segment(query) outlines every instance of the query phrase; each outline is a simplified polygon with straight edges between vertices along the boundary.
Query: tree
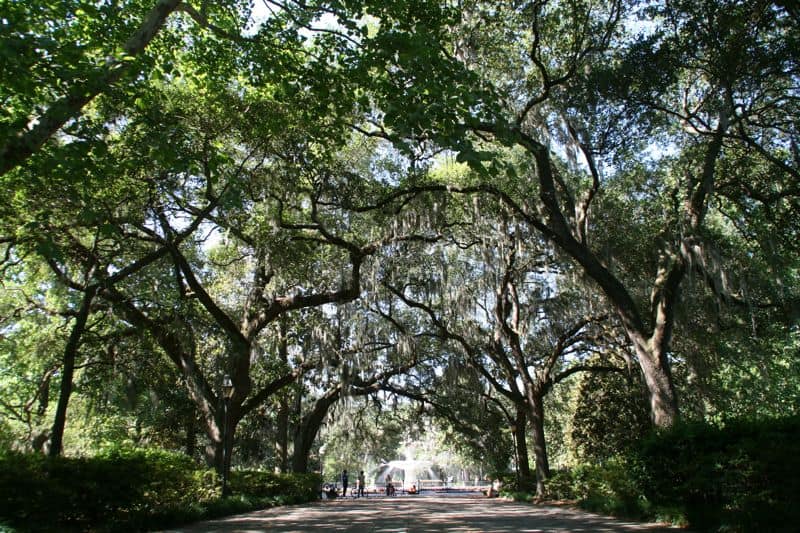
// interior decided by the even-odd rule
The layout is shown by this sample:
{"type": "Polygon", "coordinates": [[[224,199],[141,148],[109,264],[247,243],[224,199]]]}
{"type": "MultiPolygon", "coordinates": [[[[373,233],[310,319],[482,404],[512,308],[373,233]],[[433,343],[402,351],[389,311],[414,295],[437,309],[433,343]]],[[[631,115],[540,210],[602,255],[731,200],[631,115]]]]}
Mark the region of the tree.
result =
{"type": "Polygon", "coordinates": [[[613,346],[614,336],[603,323],[608,319],[602,314],[593,314],[578,302],[561,281],[568,273],[562,271],[549,248],[542,246],[521,227],[513,225],[501,208],[495,216],[489,216],[485,208],[470,224],[462,223],[453,239],[452,248],[440,251],[443,263],[408,269],[405,279],[396,274],[393,282],[385,282],[402,302],[426,315],[441,338],[456,345],[491,387],[511,403],[508,424],[516,435],[517,454],[523,477],[528,475],[525,426],[529,422],[532,432],[538,494],[544,494],[544,484],[550,474],[544,431],[544,398],[553,386],[576,372],[620,370],[615,366],[586,364],[587,357],[600,345],[613,346]]]}
{"type": "MultiPolygon", "coordinates": [[[[252,36],[240,35],[249,11],[199,10],[186,3],[159,2],[143,26],[141,40],[122,51],[131,56],[96,69],[88,65],[102,48],[94,38],[115,13],[104,9],[84,11],[71,4],[57,14],[32,19],[29,33],[44,44],[8,66],[10,74],[48,62],[36,54],[57,47],[57,39],[48,42],[48,32],[59,38],[91,32],[86,49],[70,49],[63,57],[53,53],[53,63],[86,74],[91,91],[80,83],[45,94],[27,94],[33,87],[27,72],[8,93],[17,100],[3,139],[3,161],[4,185],[19,190],[19,201],[3,215],[4,239],[21,254],[33,249],[48,261],[61,282],[87,299],[66,354],[72,359],[94,296],[112,305],[119,318],[151,336],[183,373],[190,395],[204,414],[211,438],[219,441],[221,404],[197,352],[217,338],[230,354],[225,363],[234,379],[233,426],[241,416],[308,369],[303,364],[275,374],[251,397],[251,359],[260,349],[260,334],[282,315],[299,309],[349,301],[360,296],[361,264],[382,245],[407,236],[376,231],[377,225],[355,221],[370,214],[343,215],[337,204],[346,188],[367,192],[372,186],[350,171],[342,154],[352,116],[353,98],[320,98],[297,91],[299,86],[329,87],[331,68],[325,39],[305,44],[299,33],[318,13],[301,5],[283,7],[252,36]],[[207,284],[214,276],[203,270],[208,263],[199,226],[221,232],[232,241],[231,251],[253,280],[250,291],[230,296],[207,284]],[[180,25],[164,25],[171,12],[181,9],[201,36],[214,35],[212,39],[180,39],[180,25]],[[140,66],[153,64],[152,75],[135,77],[135,90],[115,82],[123,71],[142,72],[140,66]],[[126,67],[146,45],[153,53],[132,69],[126,67]],[[338,110],[323,124],[319,119],[330,104],[338,110]],[[37,104],[47,108],[36,123],[30,119],[37,104]],[[279,256],[287,244],[293,245],[293,258],[279,256]],[[248,218],[253,208],[263,208],[263,216],[248,218]],[[277,50],[283,54],[274,65],[268,64],[277,50]],[[176,104],[184,95],[195,107],[176,104]],[[234,116],[239,126],[225,132],[234,116]],[[241,76],[243,63],[252,83],[241,76]],[[169,53],[169,42],[182,44],[169,53]],[[29,184],[24,178],[29,173],[37,178],[29,184]],[[165,41],[151,41],[157,32],[165,41]],[[68,123],[63,135],[52,137],[68,123]],[[73,273],[87,271],[84,280],[73,273]]],[[[41,68],[41,88],[60,84],[60,76],[41,68]]],[[[31,12],[18,5],[13,20],[23,21],[31,12]]],[[[65,375],[63,414],[72,380],[65,375]]],[[[355,167],[369,170],[370,162],[363,158],[355,167]]]]}
{"type": "MultiPolygon", "coordinates": [[[[646,384],[654,424],[666,428],[679,418],[679,396],[688,415],[721,417],[724,412],[764,413],[771,409],[735,399],[744,393],[792,409],[797,395],[791,381],[798,312],[798,201],[797,10],[786,2],[711,0],[688,2],[536,0],[515,3],[414,1],[265,2],[272,15],[248,27],[251,5],[238,1],[199,5],[161,0],[102,5],[79,2],[4,2],[0,29],[5,59],[0,65],[0,174],[5,195],[0,203],[0,265],[14,290],[25,287],[27,300],[3,294],[0,322],[4,360],[13,362],[3,384],[3,412],[39,447],[56,376],[62,381],[53,425],[51,453],[59,453],[77,368],[119,346],[133,330],[145,344],[132,355],[149,360],[166,354],[203,422],[218,467],[232,455],[221,435],[225,402],[216,390],[224,373],[233,376],[232,429],[250,415],[250,442],[257,428],[271,428],[280,469],[288,468],[291,431],[298,428],[294,457],[303,464],[331,408],[350,396],[410,398],[449,422],[479,454],[509,441],[504,435],[480,435],[480,427],[514,427],[521,471],[527,471],[526,423],[531,424],[539,481],[549,469],[542,422],[544,396],[555,382],[579,371],[594,350],[634,353],[646,384]],[[348,315],[362,297],[373,321],[342,320],[344,348],[319,337],[335,308],[348,315]],[[442,356],[411,367],[409,348],[437,345],[442,356]],[[372,345],[351,328],[380,333],[372,345]],[[615,337],[616,320],[626,335],[628,348],[615,337]],[[460,360],[473,366],[456,377],[460,360]],[[336,22],[322,29],[322,13],[336,22]],[[57,291],[57,303],[41,301],[57,291]],[[442,383],[458,385],[442,395],[442,383]],[[464,412],[462,401],[481,413],[464,412]]],[[[185,418],[188,450],[195,420],[182,393],[172,398],[185,418]]],[[[155,375],[141,373],[157,389],[165,386],[155,375]]]]}
{"type": "MultiPolygon", "coordinates": [[[[91,100],[130,73],[141,72],[142,66],[136,60],[164,26],[167,19],[179,6],[181,0],[158,0],[144,16],[127,39],[119,39],[130,22],[116,13],[117,6],[88,6],[78,1],[55,6],[44,3],[4,3],[4,40],[18,52],[10,63],[5,63],[3,78],[13,84],[4,91],[3,99],[11,98],[14,105],[7,107],[0,136],[0,176],[18,166],[38,150],[69,121],[77,118],[91,100]],[[114,46],[108,47],[109,35],[120,40],[114,46]]],[[[139,7],[133,3],[121,10],[139,11],[139,7]]]]}
{"type": "MultiPolygon", "coordinates": [[[[657,427],[671,426],[680,414],[670,363],[670,346],[683,282],[690,271],[707,278],[710,290],[719,291],[720,263],[711,261],[715,249],[708,228],[722,190],[724,166],[748,167],[740,152],[745,146],[769,171],[776,194],[761,195],[751,176],[734,180],[750,201],[785,209],[796,201],[797,158],[789,147],[797,144],[797,131],[781,117],[797,115],[796,101],[784,97],[796,81],[797,61],[783,44],[798,39],[792,13],[771,3],[717,2],[626,5],[615,1],[590,3],[531,1],[502,10],[483,2],[469,2],[457,31],[457,58],[472,71],[461,79],[480,81],[459,92],[461,98],[478,97],[486,105],[450,106],[457,118],[422,112],[417,93],[441,94],[437,76],[391,84],[383,92],[408,103],[405,119],[386,114],[378,130],[412,138],[421,136],[454,150],[475,171],[473,185],[446,188],[452,192],[493,194],[578,264],[611,303],[634,348],[649,391],[652,417],[657,427]],[[644,187],[661,200],[661,218],[643,238],[650,245],[646,256],[651,284],[642,292],[639,278],[629,279],[624,271],[625,256],[609,258],[596,237],[607,212],[600,200],[611,186],[625,183],[620,224],[639,223],[634,214],[644,187]],[[627,23],[639,11],[659,21],[652,30],[635,35],[635,25],[627,23]],[[500,145],[517,147],[524,157],[509,161],[500,145]],[[496,61],[497,57],[513,57],[513,61],[496,61]]],[[[444,70],[441,80],[452,74],[454,59],[441,49],[425,66],[444,70]]],[[[625,233],[618,224],[611,235],[625,233]]],[[[426,190],[445,188],[431,184],[426,190]]]]}
{"type": "Polygon", "coordinates": [[[49,438],[46,414],[53,398],[51,390],[60,369],[59,351],[64,349],[61,329],[64,319],[57,311],[63,310],[63,288],[53,283],[49,269],[42,262],[6,262],[3,266],[2,298],[0,302],[0,312],[2,333],[0,337],[0,351],[2,391],[0,398],[0,418],[10,447],[22,447],[42,451],[49,438]]]}
{"type": "MultiPolygon", "coordinates": [[[[323,332],[315,343],[320,352],[320,359],[329,362],[319,372],[306,374],[303,386],[304,390],[320,392],[304,395],[308,407],[298,414],[299,419],[294,428],[294,442],[292,458],[292,470],[296,472],[306,472],[308,468],[309,453],[330,412],[340,403],[357,401],[363,397],[376,398],[382,391],[394,388],[392,383],[430,357],[422,344],[407,338],[400,332],[392,331],[385,338],[386,330],[367,320],[359,320],[360,310],[356,304],[337,307],[336,315],[330,318],[328,327],[332,329],[327,335],[323,332]]],[[[313,348],[306,346],[305,351],[313,348]]]]}

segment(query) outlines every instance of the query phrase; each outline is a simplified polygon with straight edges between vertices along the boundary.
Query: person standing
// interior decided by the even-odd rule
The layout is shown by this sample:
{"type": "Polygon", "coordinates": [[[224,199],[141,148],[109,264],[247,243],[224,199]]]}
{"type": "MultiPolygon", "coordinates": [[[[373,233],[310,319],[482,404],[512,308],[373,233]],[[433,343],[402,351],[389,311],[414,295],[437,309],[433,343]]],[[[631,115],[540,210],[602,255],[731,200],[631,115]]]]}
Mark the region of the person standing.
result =
{"type": "Polygon", "coordinates": [[[347,471],[348,470],[344,469],[341,475],[342,491],[342,497],[346,497],[348,485],[349,480],[347,471]]]}
{"type": "Polygon", "coordinates": [[[361,497],[365,496],[365,475],[363,470],[361,470],[358,475],[357,482],[357,497],[361,497]]]}

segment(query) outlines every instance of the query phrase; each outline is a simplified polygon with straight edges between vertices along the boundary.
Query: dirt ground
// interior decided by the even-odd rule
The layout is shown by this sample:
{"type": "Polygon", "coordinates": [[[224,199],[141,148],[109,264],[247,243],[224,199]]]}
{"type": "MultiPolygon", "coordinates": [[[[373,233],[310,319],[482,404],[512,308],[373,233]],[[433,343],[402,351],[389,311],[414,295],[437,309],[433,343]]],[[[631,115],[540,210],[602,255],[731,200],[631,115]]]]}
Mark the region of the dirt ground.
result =
{"type": "Polygon", "coordinates": [[[173,530],[171,532],[316,532],[320,531],[393,533],[406,532],[610,532],[675,532],[681,530],[656,524],[641,524],[587,513],[568,506],[536,505],[487,498],[476,494],[450,494],[424,495],[418,496],[376,497],[356,499],[325,500],[310,504],[275,508],[199,523],[173,530]]]}

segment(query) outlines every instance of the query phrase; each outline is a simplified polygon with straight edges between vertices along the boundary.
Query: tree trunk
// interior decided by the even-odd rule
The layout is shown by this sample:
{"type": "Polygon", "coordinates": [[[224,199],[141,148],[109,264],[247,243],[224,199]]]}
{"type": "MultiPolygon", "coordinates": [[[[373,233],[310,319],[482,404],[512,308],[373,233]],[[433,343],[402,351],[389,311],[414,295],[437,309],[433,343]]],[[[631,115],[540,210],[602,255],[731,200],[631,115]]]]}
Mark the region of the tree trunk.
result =
{"type": "Polygon", "coordinates": [[[284,392],[279,399],[279,403],[277,415],[276,430],[276,435],[275,450],[277,458],[277,470],[281,473],[286,473],[289,468],[288,460],[289,458],[289,419],[290,411],[288,399],[284,392]]]}
{"type": "Polygon", "coordinates": [[[223,413],[223,438],[222,442],[224,453],[224,460],[223,464],[224,472],[229,474],[232,460],[232,454],[235,431],[239,420],[238,413],[238,409],[228,400],[223,413]]]}
{"type": "Polygon", "coordinates": [[[197,421],[193,416],[188,419],[186,427],[185,454],[190,457],[194,457],[197,451],[197,421]]]}
{"type": "Polygon", "coordinates": [[[207,428],[207,433],[209,437],[209,442],[206,448],[206,454],[207,460],[213,467],[216,472],[221,476],[223,471],[224,461],[223,438],[223,426],[222,421],[217,421],[207,428]]]}
{"type": "Polygon", "coordinates": [[[311,445],[314,439],[305,434],[303,427],[298,427],[294,437],[294,442],[292,458],[292,472],[299,473],[307,473],[311,445]]]}
{"type": "Polygon", "coordinates": [[[227,428],[224,434],[223,444],[224,448],[224,459],[223,468],[226,475],[230,474],[232,458],[232,453],[235,429],[237,424],[233,421],[229,419],[227,422],[227,428]]]}
{"type": "Polygon", "coordinates": [[[338,388],[330,392],[321,398],[316,402],[312,411],[302,418],[295,433],[293,454],[292,461],[292,471],[298,473],[307,473],[309,458],[311,448],[328,411],[333,404],[339,399],[340,389],[338,388]]]}
{"type": "MultiPolygon", "coordinates": [[[[289,401],[289,391],[284,391],[279,394],[276,427],[275,452],[277,457],[277,470],[281,473],[285,473],[289,470],[288,455],[289,437],[288,439],[290,410],[289,401]]],[[[287,365],[288,362],[287,330],[285,317],[281,317],[279,321],[280,335],[280,340],[278,348],[278,354],[281,361],[287,365]]]]}
{"type": "Polygon", "coordinates": [[[52,428],[49,455],[53,457],[59,456],[63,449],[63,437],[66,423],[67,409],[73,386],[75,363],[81,337],[85,329],[90,311],[92,301],[96,293],[96,289],[88,289],[84,294],[81,305],[64,351],[59,398],[52,428]]]}
{"type": "Polygon", "coordinates": [[[603,268],[593,263],[588,262],[583,266],[586,273],[598,282],[615,308],[629,339],[635,348],[639,365],[644,375],[650,398],[651,417],[656,427],[665,428],[672,426],[679,419],[679,407],[667,356],[666,355],[674,322],[674,307],[677,301],[678,287],[683,274],[681,269],[675,268],[657,281],[658,290],[653,299],[655,323],[651,332],[647,331],[630,296],[618,280],[603,268]]]}
{"type": "Polygon", "coordinates": [[[207,448],[207,456],[217,473],[221,476],[230,471],[232,450],[236,428],[241,417],[238,408],[234,404],[226,405],[225,400],[220,397],[219,406],[212,420],[207,420],[206,432],[209,438],[209,444],[207,448]]]}
{"type": "Polygon", "coordinates": [[[679,415],[677,397],[667,358],[663,349],[649,349],[636,345],[637,357],[645,379],[649,395],[651,418],[655,426],[659,428],[669,428],[678,420],[679,415]]]}
{"type": "Polygon", "coordinates": [[[543,395],[537,394],[533,399],[530,416],[533,441],[536,475],[536,493],[539,498],[544,496],[545,481],[550,477],[549,461],[547,453],[544,429],[544,418],[543,395]]]}
{"type": "Polygon", "coordinates": [[[518,467],[518,471],[520,478],[521,485],[525,484],[532,479],[530,464],[528,456],[527,439],[527,417],[525,409],[518,407],[517,410],[514,430],[515,440],[515,456],[518,467]]]}

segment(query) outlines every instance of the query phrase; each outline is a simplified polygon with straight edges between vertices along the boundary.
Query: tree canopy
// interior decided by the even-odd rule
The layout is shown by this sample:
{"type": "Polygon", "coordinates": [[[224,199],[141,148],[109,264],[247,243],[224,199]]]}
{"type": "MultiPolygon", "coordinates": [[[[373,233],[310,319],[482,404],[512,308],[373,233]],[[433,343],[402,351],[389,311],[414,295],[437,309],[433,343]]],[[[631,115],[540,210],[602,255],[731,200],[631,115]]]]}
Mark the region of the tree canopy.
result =
{"type": "Polygon", "coordinates": [[[800,19],[792,3],[766,1],[536,0],[502,3],[474,0],[188,2],[177,0],[0,2],[0,384],[0,433],[5,445],[68,454],[80,450],[68,434],[79,413],[101,434],[185,450],[225,471],[232,461],[261,463],[280,470],[342,467],[347,431],[377,442],[353,447],[354,461],[379,460],[430,422],[461,456],[498,467],[512,458],[523,478],[530,475],[528,437],[540,495],[550,474],[547,446],[573,446],[576,457],[609,457],[627,430],[642,434],[648,423],[666,429],[685,419],[718,421],[737,414],[762,417],[799,412],[800,380],[798,363],[800,160],[800,19]],[[226,376],[232,381],[230,398],[221,391],[226,376]],[[553,419],[570,421],[557,436],[553,419]]]}

